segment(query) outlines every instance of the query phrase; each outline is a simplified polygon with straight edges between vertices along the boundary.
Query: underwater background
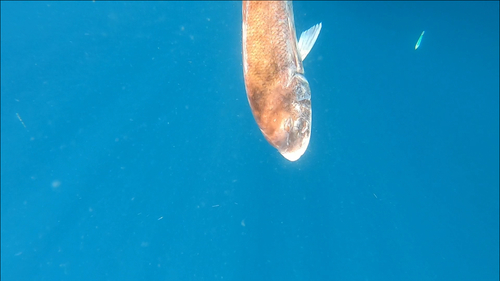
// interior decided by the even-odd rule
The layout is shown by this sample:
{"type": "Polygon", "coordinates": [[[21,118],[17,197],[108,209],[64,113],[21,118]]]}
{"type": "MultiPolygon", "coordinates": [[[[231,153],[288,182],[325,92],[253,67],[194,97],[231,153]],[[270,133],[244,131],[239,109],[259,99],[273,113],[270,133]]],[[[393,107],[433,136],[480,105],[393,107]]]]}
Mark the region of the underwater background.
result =
{"type": "Polygon", "coordinates": [[[254,120],[247,101],[243,79],[241,47],[241,2],[72,2],[1,2],[1,280],[456,280],[499,280],[499,2],[294,2],[295,22],[298,34],[321,21],[323,28],[304,65],[312,93],[313,120],[311,141],[307,151],[297,162],[288,162],[264,138],[254,120]],[[415,50],[416,41],[425,29],[419,49],[415,50]]]}

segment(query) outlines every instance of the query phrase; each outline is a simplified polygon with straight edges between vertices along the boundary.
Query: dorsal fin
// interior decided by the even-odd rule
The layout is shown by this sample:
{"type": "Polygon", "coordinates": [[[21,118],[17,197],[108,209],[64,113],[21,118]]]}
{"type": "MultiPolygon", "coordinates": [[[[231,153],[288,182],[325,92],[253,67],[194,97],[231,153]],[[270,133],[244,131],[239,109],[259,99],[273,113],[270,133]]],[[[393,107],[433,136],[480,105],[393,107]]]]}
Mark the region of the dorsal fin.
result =
{"type": "Polygon", "coordinates": [[[322,23],[318,23],[320,24],[317,24],[305,31],[300,35],[299,42],[297,43],[298,51],[300,55],[302,61],[305,61],[304,60],[314,45],[320,32],[322,25],[322,23]]]}

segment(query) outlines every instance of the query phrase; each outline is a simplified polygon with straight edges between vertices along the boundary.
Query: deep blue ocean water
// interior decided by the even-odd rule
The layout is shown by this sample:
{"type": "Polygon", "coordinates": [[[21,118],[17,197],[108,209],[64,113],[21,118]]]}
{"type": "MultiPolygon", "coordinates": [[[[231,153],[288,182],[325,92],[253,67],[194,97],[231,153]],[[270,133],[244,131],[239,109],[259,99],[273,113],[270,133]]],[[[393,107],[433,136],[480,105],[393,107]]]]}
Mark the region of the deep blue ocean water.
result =
{"type": "Polygon", "coordinates": [[[244,91],[241,49],[241,2],[1,2],[1,280],[452,280],[499,280],[499,2],[294,2],[296,28],[299,33],[321,21],[324,27],[304,66],[312,90],[313,130],[309,148],[298,162],[289,162],[267,143],[254,121],[244,91]],[[423,30],[425,34],[418,50],[413,48],[423,30]]]}

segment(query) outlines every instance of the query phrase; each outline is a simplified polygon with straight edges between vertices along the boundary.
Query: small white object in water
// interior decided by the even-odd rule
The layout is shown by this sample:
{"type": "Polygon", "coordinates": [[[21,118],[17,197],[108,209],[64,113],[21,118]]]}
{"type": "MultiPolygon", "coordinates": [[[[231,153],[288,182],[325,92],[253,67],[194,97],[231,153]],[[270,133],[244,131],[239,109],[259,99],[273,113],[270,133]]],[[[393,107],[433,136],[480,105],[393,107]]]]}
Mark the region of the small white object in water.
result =
{"type": "Polygon", "coordinates": [[[415,46],[415,50],[417,50],[420,45],[422,38],[425,32],[426,31],[422,31],[422,32],[415,46]]]}

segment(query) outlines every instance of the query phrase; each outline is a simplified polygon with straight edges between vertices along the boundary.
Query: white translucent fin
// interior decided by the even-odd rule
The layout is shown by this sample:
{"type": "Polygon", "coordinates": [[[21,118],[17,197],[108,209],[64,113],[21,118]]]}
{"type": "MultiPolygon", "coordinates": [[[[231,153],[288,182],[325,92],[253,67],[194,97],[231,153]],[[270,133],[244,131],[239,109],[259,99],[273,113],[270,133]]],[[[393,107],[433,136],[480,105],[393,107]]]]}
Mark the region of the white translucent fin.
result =
{"type": "Polygon", "coordinates": [[[306,57],[314,45],[320,32],[323,23],[319,23],[310,28],[302,33],[299,39],[299,41],[297,47],[298,47],[298,51],[303,62],[306,57]]]}

